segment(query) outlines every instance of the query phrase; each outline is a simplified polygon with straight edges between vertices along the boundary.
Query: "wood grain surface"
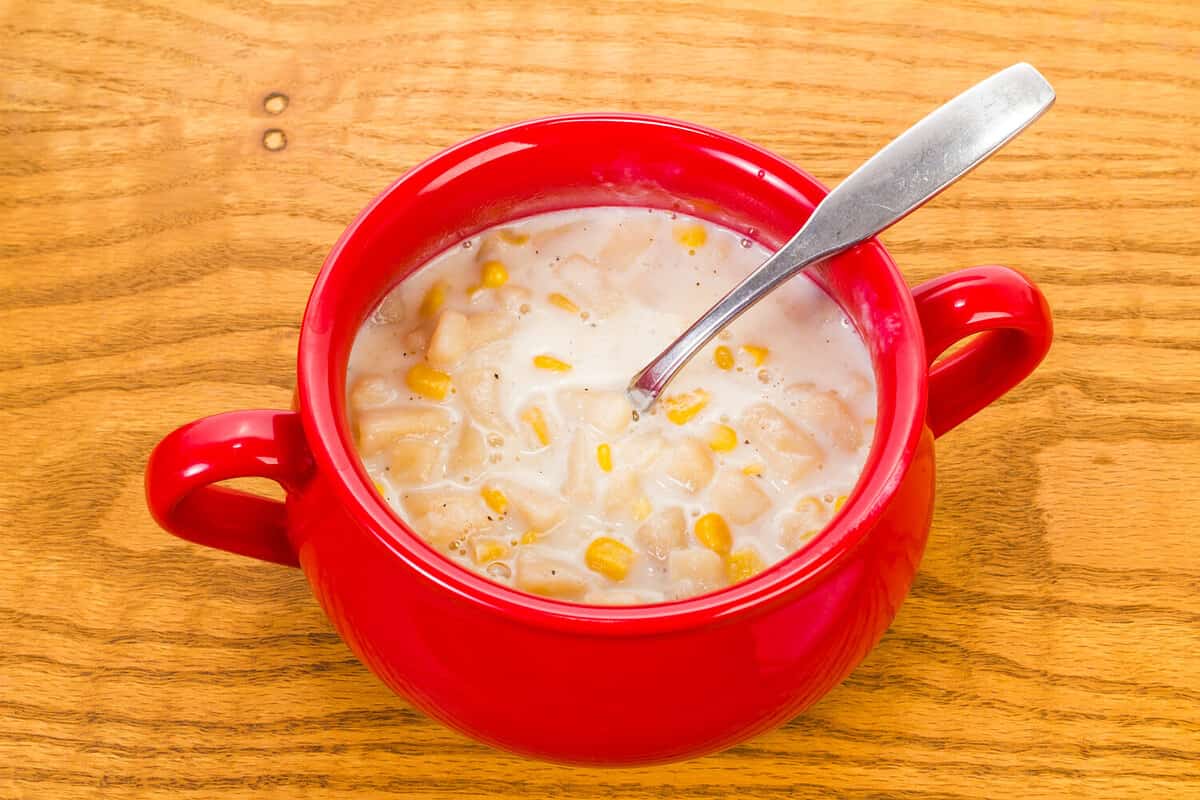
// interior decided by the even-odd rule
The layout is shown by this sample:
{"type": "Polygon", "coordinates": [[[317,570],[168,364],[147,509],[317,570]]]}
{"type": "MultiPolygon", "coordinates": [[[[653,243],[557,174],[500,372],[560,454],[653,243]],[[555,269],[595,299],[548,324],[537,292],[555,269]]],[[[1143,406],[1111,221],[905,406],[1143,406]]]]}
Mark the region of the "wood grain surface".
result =
{"type": "Polygon", "coordinates": [[[1200,242],[1200,5],[1177,2],[717,2],[373,2],[210,0],[11,0],[0,8],[0,797],[572,798],[1200,798],[1200,785],[1200,242]],[[1041,283],[1056,314],[1057,341],[1035,377],[939,443],[940,493],[928,552],[910,598],[882,643],[844,685],[786,727],[724,754],[670,767],[612,771],[533,764],[477,745],[406,707],[359,665],[324,620],[300,573],[185,544],[155,527],[142,504],[142,467],[152,445],[175,425],[221,410],[289,405],[299,318],[323,255],[361,206],[410,165],[471,134],[523,118],[564,111],[618,109],[678,116],[746,136],[834,183],[887,140],[956,92],[1017,59],[1034,62],[1058,89],[1057,108],[995,160],[883,237],[913,283],[973,263],[1008,262],[1041,283]],[[272,91],[288,97],[280,114],[263,107],[272,91]]]}

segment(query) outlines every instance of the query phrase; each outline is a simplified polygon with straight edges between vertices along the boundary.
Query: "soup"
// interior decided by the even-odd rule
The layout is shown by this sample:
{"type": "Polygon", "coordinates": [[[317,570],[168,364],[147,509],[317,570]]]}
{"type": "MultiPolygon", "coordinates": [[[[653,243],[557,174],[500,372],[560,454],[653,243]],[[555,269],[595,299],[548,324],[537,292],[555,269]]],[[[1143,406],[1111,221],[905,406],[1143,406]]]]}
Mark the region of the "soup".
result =
{"type": "Polygon", "coordinates": [[[617,207],[579,209],[535,216],[472,237],[431,260],[387,295],[358,333],[349,361],[347,399],[357,450],[378,491],[401,518],[440,553],[496,581],[542,596],[594,604],[655,603],[702,594],[746,579],[806,546],[834,517],[860,475],[874,430],[875,389],[866,348],[837,304],[803,275],[782,286],[725,330],[684,368],[651,411],[637,415],[624,393],[629,379],[708,307],[767,257],[768,251],[735,231],[663,210],[617,207]]]}

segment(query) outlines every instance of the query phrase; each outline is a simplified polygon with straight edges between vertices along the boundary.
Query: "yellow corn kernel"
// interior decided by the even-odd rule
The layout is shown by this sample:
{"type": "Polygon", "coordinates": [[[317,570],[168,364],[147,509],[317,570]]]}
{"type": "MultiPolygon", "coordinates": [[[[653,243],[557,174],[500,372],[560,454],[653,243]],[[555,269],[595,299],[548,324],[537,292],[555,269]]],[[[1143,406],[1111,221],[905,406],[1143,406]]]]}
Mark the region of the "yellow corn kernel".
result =
{"type": "Polygon", "coordinates": [[[769,349],[765,347],[756,345],[744,345],[740,348],[752,358],[756,366],[761,366],[766,360],[769,354],[769,349]]]}
{"type": "Polygon", "coordinates": [[[504,264],[498,261],[489,261],[483,265],[482,270],[481,285],[485,288],[498,288],[506,283],[509,278],[508,272],[504,264]]]}
{"type": "Polygon", "coordinates": [[[533,356],[533,362],[534,366],[540,369],[552,371],[567,372],[573,368],[570,364],[550,355],[544,354],[533,356]]]}
{"type": "Polygon", "coordinates": [[[522,245],[529,241],[530,237],[528,234],[522,233],[509,229],[500,229],[498,233],[499,238],[506,243],[514,245],[522,245]]]}
{"type": "Polygon", "coordinates": [[[833,506],[835,513],[840,511],[843,507],[848,499],[848,495],[841,495],[836,498],[833,506]]]}
{"type": "Polygon", "coordinates": [[[874,426],[876,423],[876,417],[870,417],[865,419],[864,420],[864,424],[868,426],[874,426]]]}
{"type": "Polygon", "coordinates": [[[697,389],[678,395],[668,397],[663,400],[666,409],[666,416],[673,423],[677,425],[683,425],[703,410],[707,405],[710,399],[710,395],[705,389],[697,389]]]}
{"type": "Polygon", "coordinates": [[[632,510],[632,516],[635,521],[640,522],[644,521],[649,518],[653,511],[653,507],[648,499],[643,494],[636,501],[632,510]]]}
{"type": "Polygon", "coordinates": [[[445,398],[451,387],[451,379],[449,375],[431,367],[424,363],[418,363],[409,370],[405,379],[406,385],[414,392],[425,397],[439,401],[445,398]]]}
{"type": "Polygon", "coordinates": [[[612,452],[610,444],[603,443],[597,446],[597,461],[600,468],[606,472],[611,472],[613,468],[612,452]]]}
{"type": "Polygon", "coordinates": [[[621,581],[626,577],[632,565],[634,558],[634,552],[630,547],[615,539],[603,536],[591,541],[585,552],[585,562],[588,568],[609,578],[614,581],[621,581]]]}
{"type": "Polygon", "coordinates": [[[448,289],[448,285],[443,281],[437,281],[430,286],[423,298],[419,308],[419,314],[423,317],[432,317],[441,309],[445,302],[448,289]]]}
{"type": "Polygon", "coordinates": [[[385,485],[381,481],[377,480],[372,481],[374,487],[378,493],[382,496],[386,497],[387,492],[385,485]]]}
{"type": "Polygon", "coordinates": [[[542,410],[538,407],[534,406],[522,413],[521,418],[525,423],[529,425],[537,437],[538,441],[544,446],[549,445],[551,438],[549,428],[542,410]]]}
{"type": "Polygon", "coordinates": [[[539,535],[539,532],[535,530],[528,530],[520,538],[519,543],[524,545],[535,543],[539,535]]]}
{"type": "Polygon", "coordinates": [[[720,452],[727,452],[733,450],[736,446],[738,442],[736,431],[728,425],[718,423],[713,425],[711,431],[708,443],[712,450],[720,452]]]}
{"type": "Polygon", "coordinates": [[[732,536],[728,525],[721,515],[714,513],[708,513],[697,519],[694,528],[696,538],[702,545],[722,555],[729,553],[732,543],[732,536]]]}
{"type": "Polygon", "coordinates": [[[481,490],[481,495],[487,506],[497,514],[502,515],[506,514],[508,507],[508,500],[505,494],[500,490],[494,487],[483,487],[481,490]]]}
{"type": "Polygon", "coordinates": [[[707,242],[707,232],[704,226],[700,224],[677,225],[674,230],[674,237],[678,243],[687,248],[694,249],[701,247],[707,242]]]}
{"type": "Polygon", "coordinates": [[[472,552],[472,557],[476,564],[486,564],[503,559],[509,554],[509,547],[502,542],[494,539],[482,539],[473,543],[472,552]]]}
{"type": "Polygon", "coordinates": [[[719,369],[724,370],[728,370],[732,369],[735,363],[735,359],[733,353],[729,347],[722,345],[714,349],[714,362],[719,369]]]}
{"type": "Polygon", "coordinates": [[[747,579],[759,573],[764,569],[764,565],[758,553],[753,550],[742,550],[730,554],[726,563],[727,575],[730,583],[736,583],[747,579]]]}
{"type": "Polygon", "coordinates": [[[577,313],[581,310],[574,302],[564,295],[559,293],[551,293],[548,297],[549,302],[561,309],[570,313],[577,313]]]}
{"type": "Polygon", "coordinates": [[[764,465],[755,463],[744,466],[742,470],[743,474],[750,476],[759,476],[764,474],[764,465]]]}

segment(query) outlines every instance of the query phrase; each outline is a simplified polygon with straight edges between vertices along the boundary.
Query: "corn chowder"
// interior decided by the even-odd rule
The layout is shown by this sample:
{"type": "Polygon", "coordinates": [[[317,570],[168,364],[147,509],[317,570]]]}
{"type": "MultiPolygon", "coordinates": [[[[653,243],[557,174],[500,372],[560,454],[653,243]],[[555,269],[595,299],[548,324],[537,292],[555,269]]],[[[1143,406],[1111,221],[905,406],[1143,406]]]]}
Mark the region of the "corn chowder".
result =
{"type": "Polygon", "coordinates": [[[774,292],[728,328],[678,375],[654,409],[638,418],[623,391],[631,376],[770,253],[736,232],[669,212],[639,208],[590,208],[535,216],[472,238],[433,259],[390,292],[359,332],[350,359],[347,403],[359,453],[377,489],[401,517],[439,552],[499,582],[543,596],[596,604],[654,603],[704,593],[746,579],[806,545],[840,509],[862,469],[873,432],[875,392],[867,351],[838,306],[807,278],[797,278],[774,292]]]}

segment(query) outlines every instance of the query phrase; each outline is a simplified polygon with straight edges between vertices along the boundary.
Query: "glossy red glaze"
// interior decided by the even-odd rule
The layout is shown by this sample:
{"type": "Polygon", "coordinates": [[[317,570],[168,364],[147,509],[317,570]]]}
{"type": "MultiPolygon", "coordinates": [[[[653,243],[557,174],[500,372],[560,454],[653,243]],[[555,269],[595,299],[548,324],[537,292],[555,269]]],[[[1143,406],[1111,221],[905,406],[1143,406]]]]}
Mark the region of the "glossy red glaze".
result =
{"type": "Polygon", "coordinates": [[[921,286],[915,302],[889,255],[872,241],[817,267],[815,278],[846,310],[869,346],[879,393],[876,436],[862,477],[839,516],[809,547],[749,581],[709,595],[656,606],[613,608],[575,605],[534,597],[491,583],[439,556],[408,529],[374,492],[352,449],[345,413],[345,370],[353,336],[372,308],[394,284],[442,249],[489,226],[535,213],[580,206],[622,204],[681,210],[742,231],[770,246],[779,246],[801,225],[825,191],[811,176],[755,146],[714,131],[668,120],[625,115],[589,115],[545,119],[501,129],[456,146],[411,170],[373,202],[343,234],[318,276],[303,322],[298,365],[298,412],[241,411],[194,422],[165,438],[147,469],[147,495],[154,516],[166,529],[187,539],[281,563],[299,561],[326,613],[359,657],[392,688],[435,717],[480,740],[531,756],[561,761],[615,765],[676,760],[728,747],[797,714],[839,683],[879,640],[906,595],[926,543],[934,490],[933,435],[950,429],[1023,378],[1042,358],[1051,340],[1048,310],[1039,292],[1019,274],[996,266],[969,270],[921,286]],[[288,489],[286,512],[277,504],[207,485],[237,475],[270,476],[288,489]],[[989,332],[929,371],[927,356],[978,330],[989,332]]]}

